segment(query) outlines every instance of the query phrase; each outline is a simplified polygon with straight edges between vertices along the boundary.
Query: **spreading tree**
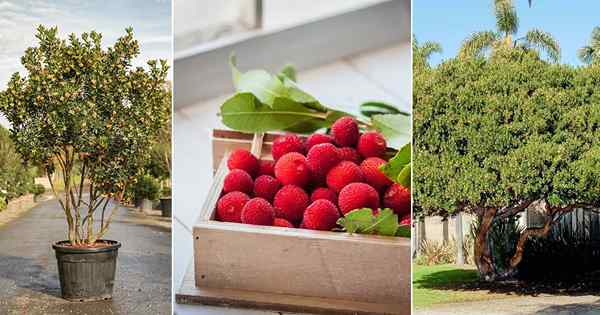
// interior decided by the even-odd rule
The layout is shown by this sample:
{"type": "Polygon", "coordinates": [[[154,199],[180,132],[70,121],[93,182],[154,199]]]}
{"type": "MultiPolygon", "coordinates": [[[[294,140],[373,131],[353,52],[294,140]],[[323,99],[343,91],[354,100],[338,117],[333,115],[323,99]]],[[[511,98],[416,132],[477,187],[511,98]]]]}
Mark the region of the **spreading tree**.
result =
{"type": "Polygon", "coordinates": [[[600,88],[600,66],[582,68],[546,63],[535,52],[520,50],[503,50],[493,54],[490,58],[453,58],[426,72],[416,72],[414,79],[414,180],[413,187],[416,215],[449,215],[462,211],[476,214],[479,224],[475,238],[474,259],[483,279],[490,280],[513,276],[522,257],[525,243],[530,236],[544,236],[563,215],[577,208],[589,209],[600,208],[600,88]],[[510,267],[502,272],[496,268],[488,241],[490,229],[496,222],[516,216],[534,203],[542,205],[545,221],[542,228],[525,228],[518,238],[515,251],[504,264],[510,267]]]}
{"type": "Polygon", "coordinates": [[[72,33],[67,40],[59,38],[57,28],[48,28],[41,26],[36,30],[37,46],[26,49],[21,61],[27,73],[24,77],[15,72],[6,89],[0,93],[0,110],[11,124],[11,137],[19,153],[27,160],[43,166],[51,183],[54,173],[58,173],[64,184],[64,192],[60,194],[54,184],[53,190],[65,214],[68,227],[67,239],[74,245],[92,245],[106,233],[126,187],[135,179],[149,155],[149,149],[156,139],[159,129],[165,124],[167,117],[166,103],[170,102],[168,87],[165,81],[168,69],[167,62],[151,60],[147,62],[147,69],[132,66],[133,59],[139,55],[139,46],[130,27],[111,47],[102,48],[102,35],[96,32],[84,33],[79,37],[72,33]],[[102,214],[95,217],[97,211],[102,214]]]}

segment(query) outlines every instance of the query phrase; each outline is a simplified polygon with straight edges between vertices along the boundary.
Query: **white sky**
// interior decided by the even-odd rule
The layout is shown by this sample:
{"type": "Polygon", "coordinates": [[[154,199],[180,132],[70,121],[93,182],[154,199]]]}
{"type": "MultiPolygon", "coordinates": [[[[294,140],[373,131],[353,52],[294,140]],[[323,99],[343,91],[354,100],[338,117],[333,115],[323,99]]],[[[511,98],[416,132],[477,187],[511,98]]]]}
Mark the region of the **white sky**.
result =
{"type": "MultiPolygon", "coordinates": [[[[0,0],[0,90],[4,90],[8,81],[14,72],[25,74],[20,62],[20,58],[27,47],[35,45],[35,30],[38,25],[57,26],[62,38],[71,33],[78,34],[94,30],[103,34],[103,45],[108,46],[114,44],[117,38],[123,35],[126,27],[132,26],[135,38],[140,42],[141,53],[134,65],[145,65],[145,61],[149,59],[172,59],[171,44],[171,0],[58,0],[54,1],[32,0],[0,0]]],[[[0,124],[7,126],[6,121],[0,114],[0,124]]],[[[172,80],[172,70],[168,77],[172,80]]]]}

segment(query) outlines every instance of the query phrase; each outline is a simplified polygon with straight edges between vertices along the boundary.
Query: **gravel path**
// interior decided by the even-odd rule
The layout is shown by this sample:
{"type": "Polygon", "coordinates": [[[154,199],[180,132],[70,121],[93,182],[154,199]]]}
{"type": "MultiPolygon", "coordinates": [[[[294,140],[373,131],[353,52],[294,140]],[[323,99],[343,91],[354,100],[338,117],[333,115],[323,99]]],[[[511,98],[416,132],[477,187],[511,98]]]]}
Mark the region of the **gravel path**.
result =
{"type": "Polygon", "coordinates": [[[69,302],[60,298],[60,291],[55,254],[51,247],[52,242],[65,239],[66,222],[62,211],[56,200],[50,200],[41,203],[19,218],[5,225],[0,228],[0,314],[88,314],[92,315],[115,314],[171,314],[171,229],[166,229],[164,220],[150,218],[121,207],[118,212],[105,238],[122,241],[123,245],[119,251],[113,300],[89,303],[69,302]]]}
{"type": "Polygon", "coordinates": [[[417,310],[414,314],[419,315],[448,315],[452,314],[471,315],[479,315],[483,314],[490,315],[596,315],[600,314],[600,293],[596,296],[587,295],[581,296],[566,296],[544,295],[502,299],[463,303],[454,303],[435,306],[430,308],[417,310]]]}

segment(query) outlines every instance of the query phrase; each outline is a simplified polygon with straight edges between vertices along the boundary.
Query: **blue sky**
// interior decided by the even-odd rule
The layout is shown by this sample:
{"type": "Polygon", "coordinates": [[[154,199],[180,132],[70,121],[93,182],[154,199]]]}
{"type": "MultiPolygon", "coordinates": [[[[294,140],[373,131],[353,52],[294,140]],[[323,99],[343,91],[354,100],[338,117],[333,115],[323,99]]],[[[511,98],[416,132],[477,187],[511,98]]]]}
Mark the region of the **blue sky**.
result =
{"type": "MultiPolygon", "coordinates": [[[[57,0],[53,1],[35,0],[0,0],[0,90],[5,89],[7,83],[13,73],[18,71],[24,74],[24,70],[20,63],[20,58],[26,48],[35,44],[35,30],[38,25],[58,26],[60,34],[64,37],[70,33],[78,34],[95,30],[103,34],[103,45],[112,45],[118,37],[122,36],[126,27],[133,26],[135,38],[140,42],[141,54],[133,64],[138,65],[145,65],[145,61],[149,59],[164,59],[171,60],[171,0],[57,0]]],[[[4,119],[0,114],[0,124],[7,125],[4,119]]],[[[171,71],[169,78],[173,77],[171,71]]]]}
{"type": "MultiPolygon", "coordinates": [[[[462,41],[475,31],[495,29],[495,21],[493,13],[493,0],[472,0],[432,1],[414,0],[413,5],[413,30],[419,42],[430,40],[439,42],[444,50],[443,54],[435,54],[431,59],[432,64],[437,64],[442,60],[455,56],[462,41]]],[[[581,65],[576,56],[577,49],[588,43],[592,29],[596,26],[600,26],[600,0],[579,0],[575,1],[555,0],[534,0],[530,9],[527,0],[514,0],[517,10],[520,24],[518,36],[523,34],[531,28],[540,28],[550,33],[560,42],[562,62],[575,65],[581,65]]]]}

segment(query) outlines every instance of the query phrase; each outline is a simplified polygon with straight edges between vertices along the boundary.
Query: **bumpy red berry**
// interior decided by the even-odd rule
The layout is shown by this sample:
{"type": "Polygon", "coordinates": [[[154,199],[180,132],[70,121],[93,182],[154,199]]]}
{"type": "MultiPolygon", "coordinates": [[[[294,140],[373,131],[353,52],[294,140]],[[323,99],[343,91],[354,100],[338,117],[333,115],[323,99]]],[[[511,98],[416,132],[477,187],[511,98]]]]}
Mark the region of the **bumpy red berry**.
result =
{"type": "Polygon", "coordinates": [[[259,160],[259,166],[257,176],[263,175],[267,175],[274,176],[274,168],[275,162],[272,160],[266,160],[263,159],[259,160]]]}
{"type": "Polygon", "coordinates": [[[279,136],[273,141],[272,148],[271,152],[274,160],[276,161],[284,155],[291,152],[295,152],[303,154],[305,153],[304,148],[305,150],[304,144],[301,138],[296,135],[292,134],[287,134],[289,135],[279,136]]]}
{"type": "Polygon", "coordinates": [[[253,176],[257,173],[259,165],[258,159],[248,151],[243,149],[234,150],[230,155],[228,159],[227,164],[229,170],[240,169],[245,171],[252,176],[253,176]]]}
{"type": "Polygon", "coordinates": [[[294,228],[294,225],[292,224],[288,221],[282,218],[275,218],[273,224],[273,226],[285,227],[290,228],[294,228]]]}
{"type": "Polygon", "coordinates": [[[328,171],[339,163],[340,161],[337,148],[332,144],[328,143],[324,143],[313,146],[308,153],[306,158],[310,169],[313,175],[320,177],[325,177],[328,171]]]}
{"type": "Polygon", "coordinates": [[[314,190],[311,194],[311,201],[313,202],[319,199],[325,199],[331,201],[332,203],[337,204],[337,194],[332,189],[324,187],[319,187],[314,190]]]}
{"type": "Polygon", "coordinates": [[[305,212],[303,216],[303,223],[304,227],[308,229],[329,231],[334,228],[339,217],[340,216],[337,207],[331,202],[327,200],[323,199],[319,199],[314,202],[307,207],[305,212]]]}
{"type": "Polygon", "coordinates": [[[253,182],[252,178],[246,171],[239,169],[234,169],[229,172],[224,179],[224,183],[223,190],[226,193],[230,192],[237,191],[243,192],[248,194],[252,193],[253,187],[253,182]]]}
{"type": "Polygon", "coordinates": [[[314,146],[318,144],[327,143],[334,143],[333,137],[329,135],[325,134],[320,134],[316,133],[318,134],[313,134],[308,137],[305,143],[306,151],[307,153],[314,146]]]}
{"type": "Polygon", "coordinates": [[[392,181],[379,170],[380,166],[386,163],[385,160],[375,157],[371,157],[366,159],[362,162],[360,166],[363,173],[365,177],[365,181],[372,186],[377,190],[381,192],[390,185],[392,184],[392,181]]]}
{"type": "Polygon", "coordinates": [[[327,185],[328,187],[337,192],[339,192],[347,185],[351,183],[364,181],[364,176],[359,166],[352,162],[348,161],[342,161],[328,172],[326,179],[327,185]]]}
{"type": "Polygon", "coordinates": [[[309,197],[305,191],[302,188],[295,185],[285,185],[275,195],[273,204],[275,208],[276,217],[283,218],[293,223],[299,223],[305,210],[309,203],[309,197]]]}
{"type": "Polygon", "coordinates": [[[241,216],[242,210],[246,203],[250,200],[249,196],[242,192],[235,191],[226,194],[219,199],[217,203],[217,217],[220,221],[229,222],[234,222],[241,223],[241,216]]]}
{"type": "Polygon", "coordinates": [[[254,187],[253,191],[255,197],[260,197],[265,199],[269,201],[272,201],[275,195],[281,186],[280,182],[275,178],[271,176],[267,175],[258,176],[254,182],[254,187]]]}
{"type": "Polygon", "coordinates": [[[393,209],[399,216],[410,214],[411,208],[411,194],[410,190],[404,187],[399,184],[392,184],[388,189],[385,194],[383,198],[383,202],[385,207],[393,209]]]}
{"type": "Polygon", "coordinates": [[[293,153],[288,153],[283,156],[276,162],[274,170],[275,176],[283,185],[288,185],[292,184],[304,187],[311,181],[311,173],[306,159],[301,153],[291,152],[293,153]]]}
{"type": "Polygon", "coordinates": [[[380,202],[378,192],[374,188],[367,184],[363,183],[351,183],[343,188],[339,194],[338,201],[341,213],[345,214],[353,210],[363,208],[370,208],[374,211],[378,210],[380,202]]]}
{"type": "Polygon", "coordinates": [[[350,161],[356,164],[360,164],[362,160],[362,158],[358,152],[354,148],[350,147],[341,147],[343,148],[338,148],[338,152],[339,156],[342,161],[350,161]]]}
{"type": "Polygon", "coordinates": [[[243,208],[241,216],[242,223],[250,224],[272,226],[274,219],[274,209],[270,203],[266,200],[262,198],[253,198],[248,201],[243,208]]]}
{"type": "Polygon", "coordinates": [[[410,213],[409,213],[407,214],[406,214],[399,219],[399,224],[402,225],[406,225],[410,226],[412,222],[410,213]]]}
{"type": "Polygon", "coordinates": [[[335,142],[338,146],[343,147],[350,147],[355,146],[358,140],[359,136],[359,131],[358,126],[356,122],[353,118],[349,116],[345,116],[335,121],[331,128],[331,132],[335,142]]]}
{"type": "Polygon", "coordinates": [[[387,147],[385,139],[380,133],[372,131],[374,132],[366,132],[360,136],[358,141],[357,148],[358,152],[365,158],[374,157],[384,157],[385,153],[387,147]]]}

